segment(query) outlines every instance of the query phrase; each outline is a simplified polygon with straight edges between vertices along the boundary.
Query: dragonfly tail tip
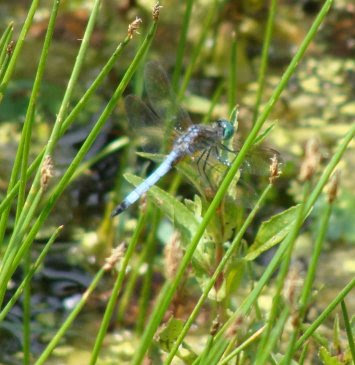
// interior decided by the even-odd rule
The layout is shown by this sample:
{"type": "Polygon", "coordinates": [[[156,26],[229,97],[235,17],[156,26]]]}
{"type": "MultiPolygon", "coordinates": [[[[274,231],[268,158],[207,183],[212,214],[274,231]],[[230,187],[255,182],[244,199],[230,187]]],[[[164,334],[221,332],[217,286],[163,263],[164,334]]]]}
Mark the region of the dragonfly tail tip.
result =
{"type": "Polygon", "coordinates": [[[125,210],[125,206],[122,204],[120,204],[112,211],[111,216],[112,217],[113,217],[120,214],[121,213],[125,210]]]}

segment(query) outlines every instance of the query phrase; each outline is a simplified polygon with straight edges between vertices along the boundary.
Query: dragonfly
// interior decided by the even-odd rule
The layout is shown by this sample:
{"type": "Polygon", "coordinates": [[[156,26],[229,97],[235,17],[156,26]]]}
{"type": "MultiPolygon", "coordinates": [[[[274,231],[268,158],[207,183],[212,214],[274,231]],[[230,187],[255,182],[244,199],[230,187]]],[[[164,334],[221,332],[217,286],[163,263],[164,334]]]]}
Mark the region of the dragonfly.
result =
{"type": "MultiPolygon", "coordinates": [[[[167,75],[160,64],[152,61],[146,64],[144,71],[145,88],[148,96],[149,106],[136,96],[130,95],[125,98],[125,106],[131,129],[141,137],[141,143],[148,150],[162,145],[164,150],[172,143],[172,148],[158,167],[140,184],[131,192],[125,198],[112,212],[112,216],[118,215],[132,205],[175,166],[182,160],[188,157],[192,158],[198,171],[211,186],[212,184],[207,173],[207,169],[217,169],[217,164],[228,168],[231,163],[224,155],[223,151],[235,154],[237,152],[229,148],[228,143],[235,134],[234,125],[226,119],[219,119],[209,124],[193,124],[187,112],[179,105],[170,85],[167,75]]],[[[267,153],[262,158],[266,158],[271,154],[267,153]]],[[[247,162],[250,168],[251,163],[247,162]]]]}

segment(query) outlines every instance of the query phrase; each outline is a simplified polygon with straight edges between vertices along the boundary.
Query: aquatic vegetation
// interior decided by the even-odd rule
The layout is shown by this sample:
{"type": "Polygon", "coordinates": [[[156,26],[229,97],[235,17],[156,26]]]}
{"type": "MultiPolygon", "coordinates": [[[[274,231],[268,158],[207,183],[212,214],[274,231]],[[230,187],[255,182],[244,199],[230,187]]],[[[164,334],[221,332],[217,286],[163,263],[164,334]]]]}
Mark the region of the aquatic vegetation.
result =
{"type": "MultiPolygon", "coordinates": [[[[66,339],[70,354],[85,346],[85,363],[104,361],[138,364],[149,358],[152,363],[225,364],[238,361],[251,364],[304,362],[306,357],[329,363],[350,363],[355,356],[347,298],[355,284],[353,276],[324,301],[313,290],[327,231],[338,240],[353,238],[349,222],[353,207],[336,207],[336,200],[349,201],[346,194],[338,193],[340,180],[335,170],[345,154],[355,133],[352,117],[351,88],[342,85],[355,66],[350,59],[332,61],[330,56],[317,62],[315,56],[303,61],[306,52],[313,43],[320,27],[326,20],[333,0],[327,0],[299,30],[278,14],[275,0],[267,8],[260,2],[248,3],[187,1],[183,5],[140,2],[139,9],[129,4],[115,8],[121,17],[119,31],[107,4],[96,0],[83,12],[66,9],[66,17],[60,14],[61,1],[53,1],[52,11],[40,8],[38,0],[33,0],[19,34],[14,34],[14,23],[10,22],[0,37],[0,145],[0,155],[7,156],[1,176],[0,228],[1,256],[0,283],[0,322],[9,338],[18,340],[18,348],[0,356],[10,357],[17,351],[25,363],[41,364],[56,361],[66,339]],[[67,43],[69,36],[79,48],[70,61],[62,62],[63,49],[57,47],[58,36],[67,43]],[[158,63],[146,63],[160,48],[161,62],[173,66],[171,89],[158,63]],[[333,333],[323,340],[317,331],[321,325],[329,326],[331,315],[338,306],[343,322],[335,316],[333,333]],[[296,264],[298,242],[307,241],[307,269],[296,264]],[[22,329],[19,333],[9,319],[16,308],[21,308],[22,329]],[[62,315],[50,321],[39,304],[56,307],[62,315]],[[68,77],[61,76],[58,88],[45,75],[59,69],[68,77]],[[26,58],[30,54],[40,57],[34,72],[26,58]],[[320,127],[318,140],[310,138],[309,127],[320,127]],[[322,161],[325,135],[330,146],[326,161],[322,161]],[[135,152],[145,142],[156,151],[135,152]],[[52,261],[61,239],[68,244],[52,261]],[[38,291],[36,275],[43,275],[45,285],[38,291]],[[119,39],[124,34],[113,51],[103,46],[119,39]],[[26,70],[32,75],[28,80],[20,80],[21,71],[26,70]],[[339,117],[336,134],[329,123],[339,117]],[[265,146],[271,142],[280,148],[280,153],[265,146]],[[294,160],[303,160],[299,169],[289,156],[295,153],[294,160]],[[126,97],[127,122],[123,106],[126,92],[135,95],[126,97]],[[113,208],[123,201],[115,213],[123,213],[112,219],[113,208]],[[264,23],[256,21],[267,11],[269,15],[264,23]],[[34,17],[48,13],[45,23],[34,17]],[[336,229],[332,224],[333,211],[337,212],[336,229]],[[148,123],[159,116],[164,124],[148,123]],[[256,43],[259,59],[252,59],[256,43]],[[175,134],[172,144],[165,130],[175,134]],[[156,173],[149,165],[161,163],[156,173]],[[129,194],[133,184],[141,189],[129,194]],[[322,308],[313,315],[316,302],[322,308]],[[64,257],[68,266],[59,267],[64,257]],[[26,49],[26,39],[34,42],[26,49]]],[[[332,280],[330,272],[322,283],[332,280]]]]}

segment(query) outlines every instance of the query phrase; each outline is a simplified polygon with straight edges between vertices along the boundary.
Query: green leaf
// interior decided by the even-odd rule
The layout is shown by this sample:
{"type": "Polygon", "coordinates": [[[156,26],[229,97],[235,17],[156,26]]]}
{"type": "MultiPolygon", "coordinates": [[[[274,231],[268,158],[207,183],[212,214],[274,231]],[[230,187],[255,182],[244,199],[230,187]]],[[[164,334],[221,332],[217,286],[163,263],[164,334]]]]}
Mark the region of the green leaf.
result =
{"type": "Polygon", "coordinates": [[[163,154],[154,153],[144,152],[136,152],[137,154],[138,155],[144,158],[146,158],[158,163],[162,162],[166,156],[163,154]]]}
{"type": "Polygon", "coordinates": [[[270,133],[274,127],[275,125],[275,123],[272,123],[269,127],[255,138],[254,145],[255,146],[261,143],[270,133]]]}
{"type": "Polygon", "coordinates": [[[321,347],[319,351],[319,356],[322,361],[323,364],[326,365],[344,365],[344,363],[339,361],[337,357],[335,356],[331,356],[331,355],[328,350],[324,347],[321,347]]]}
{"type": "MultiPolygon", "coordinates": [[[[189,242],[196,231],[199,223],[197,219],[191,211],[177,199],[168,193],[154,185],[148,192],[148,194],[153,200],[156,206],[159,207],[180,232],[182,240],[185,243],[189,242]]],[[[139,185],[139,184],[145,180],[132,174],[125,174],[124,176],[127,181],[131,183],[135,186],[139,185]]]]}
{"type": "Polygon", "coordinates": [[[162,350],[169,352],[182,330],[184,322],[181,320],[171,317],[168,322],[164,325],[155,339],[159,344],[162,350]]]}
{"type": "Polygon", "coordinates": [[[341,343],[340,336],[341,338],[340,330],[339,317],[337,313],[336,312],[335,316],[333,328],[333,344],[334,348],[339,349],[341,349],[341,343]]]}
{"type": "Polygon", "coordinates": [[[299,205],[296,205],[280,213],[275,215],[268,220],[263,222],[260,227],[258,231],[254,242],[249,249],[245,259],[250,261],[255,259],[257,257],[262,253],[267,250],[279,243],[283,240],[290,230],[294,221],[295,221],[297,212],[299,205]]]}
{"type": "Polygon", "coordinates": [[[230,115],[230,121],[231,123],[234,127],[235,132],[237,131],[238,127],[238,120],[239,108],[237,104],[233,109],[230,115]]]}
{"type": "MultiPolygon", "coordinates": [[[[237,258],[234,257],[232,262],[228,265],[228,269],[225,273],[225,278],[224,282],[226,287],[226,292],[225,294],[229,297],[234,293],[236,293],[242,281],[245,271],[246,266],[246,262],[237,258]]],[[[221,296],[220,292],[219,295],[221,296]]]]}

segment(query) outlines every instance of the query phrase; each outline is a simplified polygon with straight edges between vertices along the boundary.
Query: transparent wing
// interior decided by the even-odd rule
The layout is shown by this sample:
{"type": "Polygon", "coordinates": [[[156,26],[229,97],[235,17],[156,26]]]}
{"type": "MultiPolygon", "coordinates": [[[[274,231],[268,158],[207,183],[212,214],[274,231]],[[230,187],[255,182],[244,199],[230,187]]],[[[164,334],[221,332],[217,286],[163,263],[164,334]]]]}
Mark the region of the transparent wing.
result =
{"type": "Polygon", "coordinates": [[[167,76],[164,70],[160,64],[152,61],[146,64],[144,72],[145,86],[150,104],[151,104],[152,108],[162,120],[166,127],[167,135],[171,133],[173,129],[177,129],[180,133],[188,128],[192,123],[188,114],[184,109],[179,106],[167,76]]]}
{"type": "MultiPolygon", "coordinates": [[[[271,160],[276,154],[276,156],[280,164],[282,162],[279,152],[271,148],[260,146],[255,146],[250,149],[242,166],[242,172],[250,175],[265,176],[269,176],[270,172],[270,168],[271,160]]],[[[234,153],[238,153],[242,145],[240,140],[234,140],[233,143],[233,147],[234,153]]]]}
{"type": "MultiPolygon", "coordinates": [[[[254,205],[258,197],[257,193],[268,181],[267,177],[270,175],[270,170],[271,158],[276,154],[279,161],[281,160],[278,152],[270,148],[256,146],[250,150],[240,170],[240,174],[237,175],[229,191],[230,197],[239,205],[249,208],[254,205]]],[[[198,191],[209,199],[213,197],[225,175],[229,166],[233,161],[239,151],[225,150],[221,147],[216,147],[209,153],[206,151],[199,152],[183,163],[184,164],[181,170],[187,178],[191,181],[198,191]]]]}
{"type": "MultiPolygon", "coordinates": [[[[228,169],[228,165],[222,163],[217,157],[215,153],[212,152],[208,155],[201,152],[190,158],[188,158],[181,162],[176,166],[177,170],[183,174],[192,184],[200,194],[205,197],[208,201],[212,200],[222,181],[228,169]]],[[[258,197],[257,193],[253,187],[241,178],[240,174],[237,174],[229,190],[229,198],[233,199],[235,204],[248,208],[253,207],[258,197]]]]}
{"type": "Polygon", "coordinates": [[[133,95],[128,95],[125,99],[125,108],[129,123],[129,129],[136,139],[138,143],[144,151],[151,152],[158,152],[163,140],[163,126],[157,115],[138,97],[133,95]]]}

